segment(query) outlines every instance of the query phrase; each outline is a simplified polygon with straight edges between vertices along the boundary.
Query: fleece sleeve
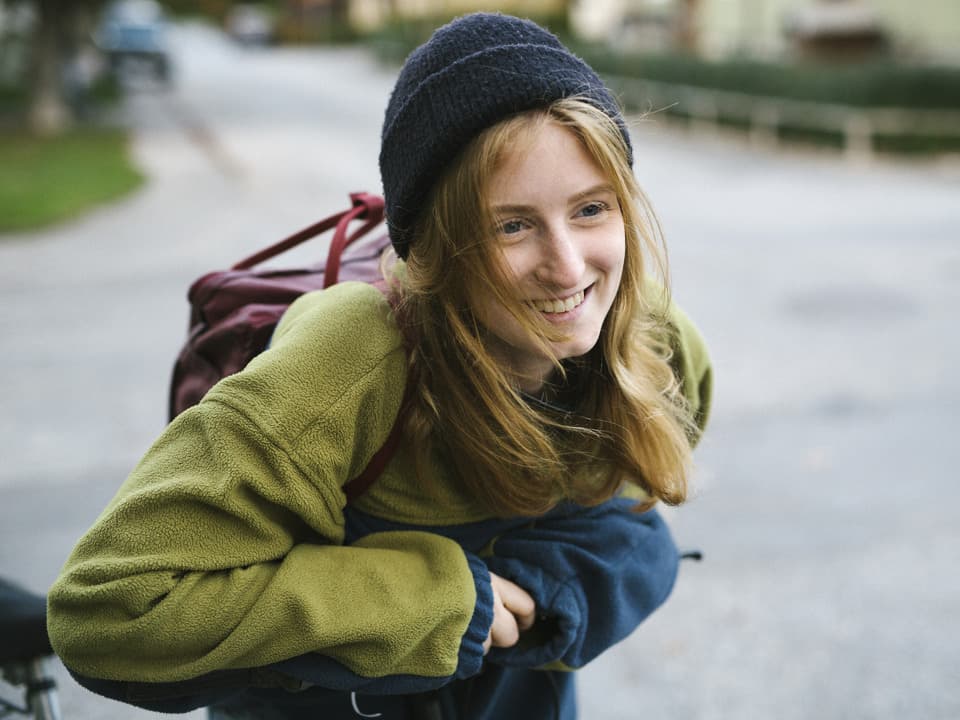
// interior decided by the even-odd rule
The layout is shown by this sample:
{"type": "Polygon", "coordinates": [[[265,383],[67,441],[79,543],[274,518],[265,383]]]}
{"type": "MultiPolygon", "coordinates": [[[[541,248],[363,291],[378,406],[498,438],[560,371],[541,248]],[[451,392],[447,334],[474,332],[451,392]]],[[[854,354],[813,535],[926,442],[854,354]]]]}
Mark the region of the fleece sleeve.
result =
{"type": "MultiPolygon", "coordinates": [[[[701,434],[705,428],[710,414],[713,385],[713,371],[705,341],[697,327],[685,313],[676,304],[671,304],[668,314],[668,322],[671,336],[670,341],[673,352],[671,362],[673,369],[681,384],[682,391],[694,420],[701,434]]],[[[699,435],[691,440],[695,442],[699,439],[699,435]]]]}
{"type": "MultiPolygon", "coordinates": [[[[345,547],[342,485],[358,473],[382,444],[397,413],[403,389],[406,357],[377,290],[356,292],[340,285],[299,307],[288,329],[246,370],[219,383],[199,405],[180,415],[154,444],[92,528],[79,542],[49,594],[48,623],[53,647],[72,671],[92,678],[165,684],[231,669],[267,666],[312,653],[328,661],[333,687],[361,686],[379,679],[407,677],[414,689],[478,672],[491,617],[488,581],[456,542],[426,531],[381,532],[345,547]],[[364,327],[363,342],[356,341],[356,327],[364,327]],[[337,372],[319,372],[335,361],[337,372]]],[[[322,685],[322,673],[310,679],[322,685]]]]}
{"type": "Polygon", "coordinates": [[[485,558],[490,570],[520,585],[531,594],[537,605],[538,621],[515,648],[491,650],[490,661],[511,666],[532,667],[579,668],[631,633],[648,616],[668,598],[674,584],[678,567],[678,553],[666,524],[654,509],[641,514],[634,511],[635,501],[621,497],[592,508],[566,506],[525,527],[507,533],[496,541],[492,557],[485,558]]]}

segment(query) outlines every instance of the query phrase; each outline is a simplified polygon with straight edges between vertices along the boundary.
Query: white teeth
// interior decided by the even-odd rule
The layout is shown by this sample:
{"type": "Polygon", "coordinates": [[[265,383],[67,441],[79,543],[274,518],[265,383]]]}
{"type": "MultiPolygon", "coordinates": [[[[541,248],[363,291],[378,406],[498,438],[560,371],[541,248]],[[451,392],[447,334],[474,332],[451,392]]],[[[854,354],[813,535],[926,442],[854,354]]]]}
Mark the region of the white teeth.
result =
{"type": "Polygon", "coordinates": [[[546,313],[559,313],[571,311],[582,303],[584,299],[584,292],[580,291],[564,300],[539,300],[530,302],[531,306],[538,311],[546,313]]]}

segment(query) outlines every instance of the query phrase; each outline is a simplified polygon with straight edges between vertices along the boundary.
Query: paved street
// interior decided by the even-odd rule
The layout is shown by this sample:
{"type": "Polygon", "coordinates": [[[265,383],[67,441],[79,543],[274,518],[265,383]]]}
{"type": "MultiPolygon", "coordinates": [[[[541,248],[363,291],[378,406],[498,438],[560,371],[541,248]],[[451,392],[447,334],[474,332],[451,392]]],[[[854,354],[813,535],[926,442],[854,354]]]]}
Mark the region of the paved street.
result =
{"type": "MultiPolygon", "coordinates": [[[[717,387],[712,425],[699,451],[694,497],[669,515],[679,544],[704,550],[705,561],[685,564],[671,601],[631,637],[581,673],[583,719],[954,720],[960,716],[960,532],[959,528],[960,402],[960,161],[851,164],[830,153],[757,151],[736,138],[692,136],[645,120],[635,127],[636,171],[652,200],[670,245],[675,297],[700,324],[714,354],[717,387]]],[[[133,152],[150,180],[134,197],[41,233],[0,236],[0,408],[0,572],[42,593],[53,581],[66,555],[164,424],[169,369],[186,330],[186,288],[197,275],[238,258],[343,206],[348,190],[379,190],[377,159],[380,123],[394,74],[355,49],[244,52],[203,27],[186,27],[176,35],[179,61],[172,91],[141,86],[112,120],[135,128],[133,152]]],[[[60,669],[65,720],[160,718],[85,693],[60,669]]]]}

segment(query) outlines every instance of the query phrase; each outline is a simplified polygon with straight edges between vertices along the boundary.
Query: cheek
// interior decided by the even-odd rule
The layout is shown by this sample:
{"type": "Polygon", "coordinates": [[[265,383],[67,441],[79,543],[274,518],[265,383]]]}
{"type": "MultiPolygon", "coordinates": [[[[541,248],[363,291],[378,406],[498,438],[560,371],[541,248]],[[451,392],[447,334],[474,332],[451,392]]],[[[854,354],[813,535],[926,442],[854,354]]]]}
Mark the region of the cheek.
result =
{"type": "MultiPolygon", "coordinates": [[[[483,291],[478,293],[470,303],[471,308],[477,320],[489,330],[495,332],[500,328],[506,325],[510,325],[516,322],[509,310],[495,298],[491,291],[483,291]]],[[[513,283],[509,269],[506,281],[513,283]]]]}
{"type": "Polygon", "coordinates": [[[536,255],[531,249],[530,245],[526,243],[520,243],[516,245],[503,248],[502,255],[503,266],[505,277],[516,283],[520,283],[535,272],[537,261],[536,255]]]}
{"type": "Polygon", "coordinates": [[[618,283],[625,263],[626,241],[622,230],[612,233],[601,241],[593,244],[591,254],[591,263],[599,270],[608,274],[612,279],[618,283]]]}

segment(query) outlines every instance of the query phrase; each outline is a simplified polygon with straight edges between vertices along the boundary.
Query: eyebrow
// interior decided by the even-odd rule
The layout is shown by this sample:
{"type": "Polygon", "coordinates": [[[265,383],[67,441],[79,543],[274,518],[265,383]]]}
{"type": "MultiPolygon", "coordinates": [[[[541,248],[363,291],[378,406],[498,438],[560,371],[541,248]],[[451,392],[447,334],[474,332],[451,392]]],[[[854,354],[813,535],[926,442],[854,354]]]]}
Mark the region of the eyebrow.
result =
{"type": "MultiPolygon", "coordinates": [[[[615,190],[611,184],[607,183],[602,183],[597,185],[593,186],[575,194],[568,199],[568,204],[573,204],[587,197],[598,194],[605,193],[615,194],[615,190]]],[[[493,205],[493,211],[499,213],[523,213],[532,211],[536,209],[534,206],[513,204],[493,205]]]]}

